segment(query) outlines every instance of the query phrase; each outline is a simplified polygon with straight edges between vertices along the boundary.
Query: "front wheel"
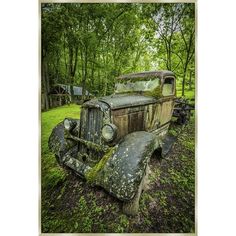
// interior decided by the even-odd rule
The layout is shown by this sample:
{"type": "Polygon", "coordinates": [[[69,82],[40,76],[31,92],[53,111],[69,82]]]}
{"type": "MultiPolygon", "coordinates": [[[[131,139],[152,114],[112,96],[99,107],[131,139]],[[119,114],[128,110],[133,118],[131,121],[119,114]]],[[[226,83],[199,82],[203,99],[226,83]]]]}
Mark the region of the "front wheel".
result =
{"type": "Polygon", "coordinates": [[[138,189],[137,192],[132,200],[123,203],[123,212],[128,215],[133,216],[137,214],[139,209],[139,203],[141,194],[143,190],[147,190],[149,169],[149,166],[147,165],[145,172],[138,189]]]}

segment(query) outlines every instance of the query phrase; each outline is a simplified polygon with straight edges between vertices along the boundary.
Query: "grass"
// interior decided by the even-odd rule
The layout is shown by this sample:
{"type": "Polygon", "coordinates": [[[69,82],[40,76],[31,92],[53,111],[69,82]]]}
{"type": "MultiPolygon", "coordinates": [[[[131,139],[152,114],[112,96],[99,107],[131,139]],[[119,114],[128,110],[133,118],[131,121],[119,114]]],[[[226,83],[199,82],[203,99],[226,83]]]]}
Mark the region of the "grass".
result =
{"type": "MultiPolygon", "coordinates": [[[[185,91],[185,95],[184,97],[191,100],[191,99],[195,99],[195,89],[193,85],[191,90],[190,90],[186,87],[185,91]]],[[[177,97],[181,97],[182,95],[182,84],[177,83],[176,89],[177,95],[177,97]]]]}
{"type": "Polygon", "coordinates": [[[80,114],[80,106],[72,104],[72,105],[68,106],[68,105],[57,108],[55,108],[51,110],[46,112],[42,112],[41,117],[41,148],[42,174],[41,173],[42,179],[42,188],[51,188],[55,187],[59,183],[64,181],[66,176],[65,171],[61,169],[58,165],[54,156],[49,150],[48,145],[48,139],[50,135],[53,128],[59,123],[64,120],[65,117],[70,117],[79,118],[80,114]]]}
{"type": "MultiPolygon", "coordinates": [[[[134,217],[128,217],[122,213],[122,203],[108,194],[102,189],[98,187],[93,187],[77,176],[70,171],[62,169],[57,163],[55,158],[48,148],[48,139],[53,127],[67,117],[79,118],[80,106],[76,105],[70,105],[57,108],[42,113],[41,123],[42,131],[41,179],[42,191],[41,213],[42,233],[158,233],[171,233],[194,232],[195,167],[194,151],[195,145],[194,117],[191,118],[190,124],[183,129],[179,136],[170,153],[160,163],[156,158],[152,158],[150,163],[151,173],[149,177],[150,183],[150,189],[142,194],[140,201],[140,207],[139,214],[134,217]]],[[[172,133],[179,133],[179,131],[172,127],[172,133]]]]}

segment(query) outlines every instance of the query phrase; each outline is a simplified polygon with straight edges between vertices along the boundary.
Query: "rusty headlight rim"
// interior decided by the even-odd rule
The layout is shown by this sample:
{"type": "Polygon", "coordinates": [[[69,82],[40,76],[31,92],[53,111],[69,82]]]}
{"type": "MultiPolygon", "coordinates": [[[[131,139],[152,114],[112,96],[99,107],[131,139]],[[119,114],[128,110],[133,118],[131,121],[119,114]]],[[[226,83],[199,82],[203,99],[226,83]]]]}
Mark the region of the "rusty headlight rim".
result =
{"type": "Polygon", "coordinates": [[[104,141],[109,142],[113,141],[116,138],[117,134],[117,129],[116,125],[115,125],[111,123],[107,124],[105,124],[102,128],[102,137],[104,141]],[[110,133],[110,134],[107,133],[111,132],[110,133]]]}
{"type": "Polygon", "coordinates": [[[76,122],[75,120],[69,118],[65,118],[63,122],[63,123],[65,130],[70,131],[71,131],[75,128],[77,123],[76,122]]]}

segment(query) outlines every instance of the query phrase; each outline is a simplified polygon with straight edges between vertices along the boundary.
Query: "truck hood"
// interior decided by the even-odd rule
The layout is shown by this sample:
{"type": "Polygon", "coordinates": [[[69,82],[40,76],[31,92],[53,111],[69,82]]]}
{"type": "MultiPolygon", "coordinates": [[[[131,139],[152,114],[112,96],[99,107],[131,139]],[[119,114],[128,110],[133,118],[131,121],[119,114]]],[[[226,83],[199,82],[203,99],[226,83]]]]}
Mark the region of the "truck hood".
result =
{"type": "Polygon", "coordinates": [[[137,94],[114,94],[112,95],[99,98],[97,100],[105,103],[109,105],[111,109],[118,109],[128,107],[138,106],[143,105],[155,103],[157,101],[155,98],[147,96],[145,96],[137,94]]]}

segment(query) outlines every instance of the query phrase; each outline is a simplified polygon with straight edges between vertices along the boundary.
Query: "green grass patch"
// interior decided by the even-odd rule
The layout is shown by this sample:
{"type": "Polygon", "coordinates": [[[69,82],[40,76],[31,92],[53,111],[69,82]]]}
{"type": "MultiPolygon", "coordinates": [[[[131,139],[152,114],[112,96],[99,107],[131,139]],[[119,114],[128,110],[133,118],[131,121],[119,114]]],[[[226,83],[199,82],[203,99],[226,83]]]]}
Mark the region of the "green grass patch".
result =
{"type": "Polygon", "coordinates": [[[48,140],[53,128],[59,123],[64,120],[65,117],[80,118],[80,106],[73,104],[67,105],[49,110],[49,111],[41,113],[41,165],[42,169],[41,170],[42,188],[49,189],[64,181],[66,177],[65,171],[60,168],[57,163],[54,154],[49,151],[48,140]]]}

